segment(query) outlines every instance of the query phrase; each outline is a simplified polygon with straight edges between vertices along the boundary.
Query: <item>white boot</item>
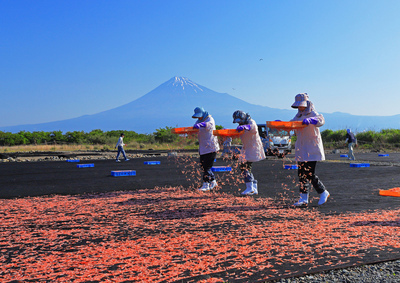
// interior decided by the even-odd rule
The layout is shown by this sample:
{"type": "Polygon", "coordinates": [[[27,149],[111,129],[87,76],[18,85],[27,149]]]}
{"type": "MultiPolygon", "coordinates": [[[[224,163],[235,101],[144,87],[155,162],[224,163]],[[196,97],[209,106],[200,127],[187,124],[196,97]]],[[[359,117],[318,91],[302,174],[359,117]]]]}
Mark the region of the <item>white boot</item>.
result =
{"type": "Polygon", "coordinates": [[[197,189],[200,191],[209,191],[210,189],[210,184],[206,182],[204,182],[201,188],[197,189]]]}
{"type": "Polygon", "coordinates": [[[251,182],[247,182],[245,183],[246,185],[246,190],[241,193],[243,195],[251,195],[255,194],[254,187],[253,188],[253,183],[251,182]]]}
{"type": "Polygon", "coordinates": [[[254,194],[258,195],[258,189],[257,182],[253,182],[253,186],[254,194]]]}
{"type": "Polygon", "coordinates": [[[216,180],[213,180],[209,185],[210,190],[213,189],[219,185],[217,183],[216,180]]]}
{"type": "Polygon", "coordinates": [[[320,198],[318,204],[319,205],[321,205],[325,203],[330,195],[328,191],[326,189],[324,192],[320,194],[320,198]]]}
{"type": "Polygon", "coordinates": [[[304,194],[305,193],[300,193],[300,197],[299,201],[294,204],[294,206],[303,206],[308,204],[308,193],[304,194]]]}

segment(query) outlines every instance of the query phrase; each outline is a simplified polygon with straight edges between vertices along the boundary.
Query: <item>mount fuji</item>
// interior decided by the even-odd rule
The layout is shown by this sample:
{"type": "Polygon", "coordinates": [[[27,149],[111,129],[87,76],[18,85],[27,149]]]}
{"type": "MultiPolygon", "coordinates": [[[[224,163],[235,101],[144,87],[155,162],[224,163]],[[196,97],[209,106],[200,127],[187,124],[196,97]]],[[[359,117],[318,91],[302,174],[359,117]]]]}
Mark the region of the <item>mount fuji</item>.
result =
{"type": "MultiPolygon", "coordinates": [[[[217,125],[221,125],[226,128],[233,128],[236,124],[232,124],[232,115],[235,110],[242,110],[249,113],[257,123],[265,123],[266,121],[279,119],[285,121],[292,119],[296,113],[295,110],[276,109],[265,106],[255,105],[225,93],[219,93],[197,84],[189,79],[182,77],[173,77],[153,90],[139,98],[125,105],[95,114],[59,121],[45,123],[3,127],[0,130],[8,132],[29,131],[53,131],[60,130],[64,132],[71,131],[82,131],[89,132],[95,129],[100,129],[104,131],[115,130],[130,130],[140,133],[151,133],[160,128],[192,126],[196,120],[191,118],[195,107],[201,106],[213,116],[217,125]]],[[[359,131],[367,129],[378,130],[385,128],[400,128],[400,115],[390,116],[357,116],[338,112],[328,114],[323,112],[326,122],[322,129],[329,129],[333,130],[351,128],[355,131],[359,131]]]]}

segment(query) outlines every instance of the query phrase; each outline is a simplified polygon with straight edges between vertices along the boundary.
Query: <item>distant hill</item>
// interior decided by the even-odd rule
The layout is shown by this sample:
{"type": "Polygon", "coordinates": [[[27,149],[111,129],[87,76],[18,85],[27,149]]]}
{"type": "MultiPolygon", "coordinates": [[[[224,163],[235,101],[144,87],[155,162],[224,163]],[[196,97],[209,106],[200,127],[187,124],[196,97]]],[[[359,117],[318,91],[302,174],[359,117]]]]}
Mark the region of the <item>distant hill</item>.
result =
{"type": "MultiPolygon", "coordinates": [[[[113,130],[132,130],[139,133],[153,133],[157,128],[190,126],[196,121],[191,118],[195,107],[202,106],[213,116],[217,124],[230,129],[235,126],[232,122],[232,113],[239,109],[249,113],[257,123],[264,123],[270,120],[290,120],[297,114],[295,110],[278,109],[252,104],[225,93],[219,93],[197,84],[187,78],[181,77],[173,77],[145,95],[125,105],[95,114],[59,121],[45,123],[0,127],[1,131],[9,132],[30,131],[51,131],[60,130],[64,132],[71,131],[83,131],[88,132],[94,129],[100,129],[104,131],[113,130]]],[[[386,128],[400,128],[400,115],[390,116],[357,116],[339,112],[333,113],[323,113],[326,123],[320,130],[329,129],[335,130],[350,128],[358,132],[367,129],[376,131],[386,128]]]]}

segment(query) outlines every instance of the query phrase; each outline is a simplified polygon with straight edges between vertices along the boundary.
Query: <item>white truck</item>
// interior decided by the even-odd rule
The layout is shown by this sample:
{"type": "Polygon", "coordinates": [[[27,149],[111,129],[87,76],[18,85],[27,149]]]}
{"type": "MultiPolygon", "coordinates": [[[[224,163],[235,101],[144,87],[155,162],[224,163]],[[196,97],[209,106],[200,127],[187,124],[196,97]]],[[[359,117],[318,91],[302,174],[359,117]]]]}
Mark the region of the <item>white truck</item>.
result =
{"type": "Polygon", "coordinates": [[[278,158],[282,158],[291,152],[292,148],[290,132],[282,130],[278,130],[273,128],[269,128],[264,124],[257,124],[258,128],[259,134],[264,146],[265,154],[268,155],[274,155],[278,157],[278,158]]]}

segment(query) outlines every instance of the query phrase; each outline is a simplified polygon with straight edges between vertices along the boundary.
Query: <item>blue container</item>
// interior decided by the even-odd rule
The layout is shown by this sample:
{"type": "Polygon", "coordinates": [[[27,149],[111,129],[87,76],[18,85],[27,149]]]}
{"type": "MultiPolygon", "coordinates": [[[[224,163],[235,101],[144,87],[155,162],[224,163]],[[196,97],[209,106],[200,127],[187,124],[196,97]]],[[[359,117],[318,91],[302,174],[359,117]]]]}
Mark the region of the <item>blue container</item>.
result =
{"type": "Polygon", "coordinates": [[[231,167],[225,166],[214,166],[210,169],[214,172],[224,172],[231,171],[232,169],[231,167]]]}
{"type": "Polygon", "coordinates": [[[370,164],[368,163],[350,163],[350,167],[355,167],[359,168],[364,167],[370,167],[370,164]]]}
{"type": "Polygon", "coordinates": [[[83,168],[94,167],[94,164],[77,164],[78,169],[79,168],[83,168]]]}
{"type": "Polygon", "coordinates": [[[346,157],[347,159],[348,155],[347,154],[343,154],[339,156],[342,157],[346,157]]]}
{"type": "Polygon", "coordinates": [[[120,176],[136,176],[136,171],[134,170],[119,170],[115,171],[111,171],[111,176],[117,177],[120,176]]]}
{"type": "Polygon", "coordinates": [[[162,162],[158,161],[145,161],[144,164],[147,165],[158,165],[162,162]]]}
{"type": "Polygon", "coordinates": [[[387,157],[390,155],[388,154],[378,154],[378,156],[383,157],[387,157]]]}
{"type": "Polygon", "coordinates": [[[68,159],[67,162],[80,162],[80,160],[78,160],[68,159]]]}
{"type": "Polygon", "coordinates": [[[290,169],[288,170],[293,169],[298,169],[298,165],[294,164],[295,165],[286,165],[285,164],[284,169],[290,169]]]}

